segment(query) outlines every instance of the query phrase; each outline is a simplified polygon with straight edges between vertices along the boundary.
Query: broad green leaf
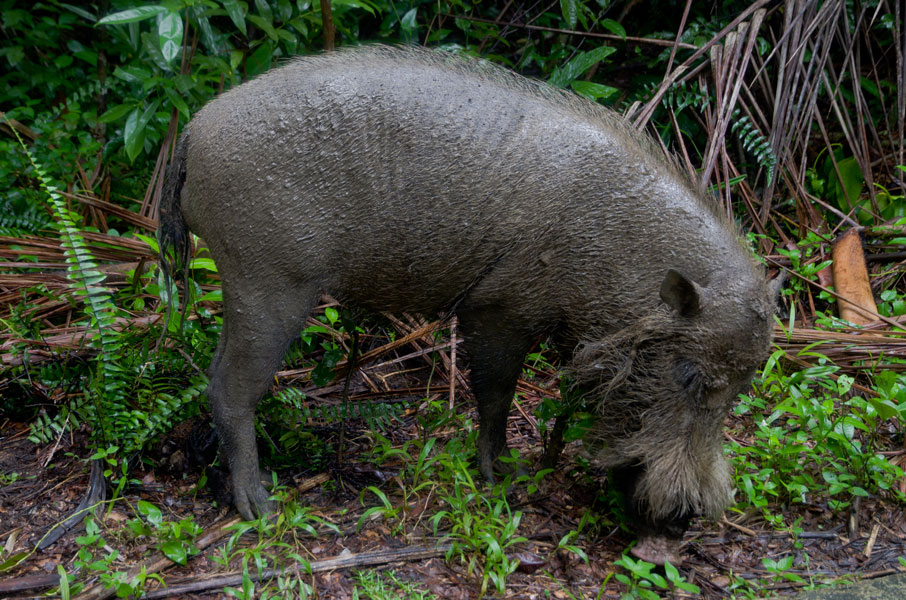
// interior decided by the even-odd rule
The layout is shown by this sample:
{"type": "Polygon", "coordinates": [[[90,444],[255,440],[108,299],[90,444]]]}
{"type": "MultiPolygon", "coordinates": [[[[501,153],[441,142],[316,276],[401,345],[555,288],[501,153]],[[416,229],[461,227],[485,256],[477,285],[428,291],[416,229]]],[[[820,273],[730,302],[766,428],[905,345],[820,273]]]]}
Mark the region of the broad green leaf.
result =
{"type": "Polygon", "coordinates": [[[847,212],[859,201],[864,184],[864,177],[854,156],[837,161],[837,167],[839,171],[839,178],[829,157],[825,163],[830,179],[831,189],[841,210],[847,212]]]}
{"type": "Polygon", "coordinates": [[[113,75],[118,78],[130,83],[142,83],[151,77],[151,73],[148,69],[135,65],[128,65],[126,66],[117,66],[114,71],[113,75]]]}
{"type": "MultiPolygon", "coordinates": [[[[345,6],[362,9],[368,12],[372,15],[375,15],[374,6],[366,1],[360,0],[333,0],[331,4],[335,7],[345,6]]],[[[414,9],[410,9],[410,11],[414,9]]]]}
{"type": "Polygon", "coordinates": [[[158,243],[155,237],[149,236],[139,233],[134,233],[135,237],[145,242],[155,253],[159,252],[159,248],[158,243]]]}
{"type": "Polygon", "coordinates": [[[624,39],[626,38],[626,32],[624,28],[617,22],[612,19],[606,18],[608,19],[604,19],[599,23],[602,27],[608,30],[612,33],[619,36],[624,39]]]}
{"type": "Polygon", "coordinates": [[[881,94],[879,89],[875,82],[866,77],[862,76],[860,79],[860,83],[863,89],[877,99],[881,100],[881,94]]]}
{"type": "Polygon", "coordinates": [[[279,19],[284,22],[289,20],[292,16],[293,11],[291,2],[288,0],[278,0],[277,5],[277,11],[279,19]]]}
{"type": "Polygon", "coordinates": [[[230,52],[230,65],[232,72],[235,72],[241,64],[243,56],[243,52],[240,50],[234,50],[230,52]]]}
{"type": "Polygon", "coordinates": [[[155,526],[159,526],[162,522],[162,513],[158,507],[144,500],[138,500],[137,507],[138,511],[145,516],[149,523],[155,526]]]}
{"type": "Polygon", "coordinates": [[[135,108],[135,105],[131,103],[123,103],[115,106],[109,109],[100,116],[98,120],[103,123],[110,123],[118,120],[125,116],[131,110],[135,108]]]}
{"type": "Polygon", "coordinates": [[[590,51],[581,53],[564,65],[556,69],[549,79],[549,83],[558,87],[564,87],[572,81],[579,77],[595,64],[603,60],[617,49],[610,46],[601,46],[590,51]]]}
{"type": "Polygon", "coordinates": [[[677,569],[667,560],[664,565],[664,569],[668,579],[672,582],[675,582],[682,579],[677,569]]]}
{"type": "Polygon", "coordinates": [[[309,33],[307,23],[306,25],[305,19],[300,16],[290,21],[289,25],[299,33],[304,38],[308,38],[309,33]]]}
{"type": "Polygon", "coordinates": [[[161,51],[166,61],[170,62],[178,56],[182,42],[183,34],[183,22],[178,12],[169,12],[160,22],[158,26],[158,36],[161,51]]]}
{"type": "Polygon", "coordinates": [[[0,572],[6,571],[11,569],[19,564],[30,556],[30,552],[19,552],[11,555],[0,563],[0,572]]]}
{"type": "Polygon", "coordinates": [[[222,41],[222,36],[215,34],[207,16],[200,16],[203,12],[200,6],[191,8],[190,13],[194,18],[196,23],[202,34],[202,43],[209,53],[214,54],[220,54],[226,49],[222,41]]]}
{"type": "Polygon", "coordinates": [[[144,146],[145,134],[145,128],[159,105],[159,101],[156,101],[150,105],[140,115],[138,109],[129,114],[124,131],[125,145],[127,153],[131,161],[134,161],[144,146]]]}
{"type": "Polygon", "coordinates": [[[144,6],[118,12],[107,16],[98,21],[98,24],[122,24],[140,21],[154,17],[159,14],[169,12],[167,8],[163,6],[144,6]]]}
{"type": "Polygon", "coordinates": [[[262,73],[271,67],[273,50],[269,42],[265,40],[251,55],[247,57],[245,66],[248,75],[253,76],[262,73]]]}
{"type": "Polygon", "coordinates": [[[267,0],[255,0],[255,4],[258,10],[259,14],[271,24],[272,24],[273,20],[273,12],[267,0]]]}
{"type": "Polygon", "coordinates": [[[84,9],[74,5],[66,3],[60,3],[60,6],[65,8],[70,11],[92,22],[96,22],[98,20],[96,16],[89,12],[84,9]]]}
{"type": "Polygon", "coordinates": [[[209,270],[207,271],[217,272],[217,268],[212,258],[203,258],[195,258],[190,261],[190,268],[194,269],[209,270]]]}
{"type": "Polygon", "coordinates": [[[124,142],[130,161],[134,161],[143,145],[144,141],[144,134],[142,129],[138,126],[141,113],[139,109],[135,108],[129,115],[126,121],[124,129],[124,142]]]}
{"type": "Polygon", "coordinates": [[[867,400],[878,413],[882,420],[886,420],[896,416],[900,412],[897,404],[888,399],[882,399],[875,397],[868,397],[867,400]]]}
{"type": "Polygon", "coordinates": [[[650,572],[646,574],[647,580],[651,582],[658,587],[662,589],[667,589],[668,585],[667,581],[660,575],[656,573],[650,572]]]}
{"type": "Polygon", "coordinates": [[[607,98],[619,91],[617,88],[593,82],[580,80],[576,80],[569,83],[572,89],[579,94],[593,100],[597,100],[603,98],[607,98]]]}
{"type": "Polygon", "coordinates": [[[560,0],[560,3],[562,14],[567,24],[569,29],[575,29],[577,21],[579,9],[578,8],[577,0],[560,0]]]}
{"type": "Polygon", "coordinates": [[[71,592],[69,584],[69,576],[62,564],[57,564],[57,570],[59,577],[59,591],[62,599],[69,600],[71,592]]]}
{"type": "Polygon", "coordinates": [[[265,32],[269,38],[275,41],[278,41],[277,33],[273,26],[271,21],[260,16],[254,15],[250,15],[246,18],[265,32]]]}
{"type": "Polygon", "coordinates": [[[98,55],[97,52],[89,50],[79,50],[81,51],[74,52],[73,56],[90,64],[93,66],[97,66],[97,59],[98,55]]]}
{"type": "Polygon", "coordinates": [[[203,302],[207,301],[216,302],[223,302],[222,289],[216,289],[218,290],[213,290],[205,294],[198,298],[198,302],[203,302]]]}
{"type": "Polygon", "coordinates": [[[187,552],[185,547],[180,543],[176,541],[168,541],[161,545],[160,549],[163,554],[172,561],[180,565],[185,565],[187,561],[187,552]]]}
{"type": "Polygon", "coordinates": [[[190,112],[188,106],[175,89],[169,87],[165,87],[164,91],[171,103],[181,114],[187,118],[190,118],[190,112]]]}
{"type": "Polygon", "coordinates": [[[294,49],[298,44],[298,38],[288,30],[281,28],[276,31],[279,39],[286,43],[290,54],[295,53],[294,49]]]}
{"type": "Polygon", "coordinates": [[[331,307],[325,307],[325,315],[329,322],[333,324],[337,321],[339,317],[338,312],[335,308],[331,307]]]}
{"type": "Polygon", "coordinates": [[[337,348],[333,348],[325,351],[322,360],[312,371],[310,376],[313,383],[318,386],[323,386],[330,382],[333,378],[333,369],[336,365],[345,355],[342,349],[337,348]]]}
{"type": "Polygon", "coordinates": [[[416,16],[417,18],[417,7],[414,7],[405,13],[400,22],[401,29],[405,32],[410,33],[415,31],[417,27],[416,16]]]}
{"type": "Polygon", "coordinates": [[[246,3],[235,0],[223,0],[223,5],[234,24],[240,30],[244,36],[248,36],[245,18],[247,11],[247,7],[246,3]]]}
{"type": "Polygon", "coordinates": [[[14,67],[18,65],[24,58],[24,49],[20,46],[10,46],[3,49],[6,55],[6,59],[9,63],[10,66],[14,67]]]}
{"type": "MultiPolygon", "coordinates": [[[[154,32],[143,32],[140,34],[143,48],[153,63],[162,71],[173,72],[173,68],[170,61],[165,58],[160,46],[160,37],[154,32]]],[[[146,90],[156,85],[153,76],[141,81],[146,90]]]]}

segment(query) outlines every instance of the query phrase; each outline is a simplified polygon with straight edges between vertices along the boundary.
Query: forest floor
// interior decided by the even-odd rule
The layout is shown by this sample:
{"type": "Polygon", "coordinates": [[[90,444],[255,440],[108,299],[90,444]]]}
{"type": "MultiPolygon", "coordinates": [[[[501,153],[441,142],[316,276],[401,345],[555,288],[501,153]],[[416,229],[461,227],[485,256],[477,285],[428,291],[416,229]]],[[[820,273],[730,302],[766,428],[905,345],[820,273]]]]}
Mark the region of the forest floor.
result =
{"type": "MultiPolygon", "coordinates": [[[[143,458],[115,503],[105,505],[98,521],[103,542],[86,543],[84,523],[42,551],[33,550],[45,534],[75,510],[89,485],[88,436],[80,432],[59,437],[55,444],[39,447],[28,441],[29,424],[0,420],[0,541],[6,557],[27,556],[18,566],[0,565],[0,597],[33,598],[59,584],[59,567],[69,572],[70,587],[81,581],[91,588],[102,572],[145,569],[160,574],[168,589],[149,581],[145,589],[149,597],[192,598],[222,597],[225,585],[240,590],[243,568],[237,548],[262,546],[254,530],[237,537],[229,551],[223,549],[234,529],[219,530],[238,521],[236,510],[215,499],[210,486],[198,488],[201,472],[188,466],[192,429],[200,420],[179,427],[143,458]],[[204,531],[194,539],[201,551],[181,566],[161,557],[152,536],[137,536],[129,530],[142,499],[161,509],[163,521],[191,520],[204,531]],[[93,573],[72,573],[80,550],[107,557],[93,573]]],[[[279,470],[281,483],[298,495],[298,504],[336,528],[315,525],[317,538],[291,529],[263,549],[263,555],[294,552],[312,564],[312,575],[289,571],[282,579],[256,583],[255,598],[269,585],[270,597],[300,597],[288,587],[302,583],[313,586],[318,598],[430,598],[480,598],[480,567],[469,573],[467,564],[455,558],[448,560],[436,548],[444,531],[435,534],[430,516],[445,508],[429,488],[403,498],[399,465],[390,460],[376,467],[367,442],[369,431],[362,421],[348,420],[345,433],[348,444],[341,466],[334,457],[325,468],[311,469],[311,464],[279,470]],[[395,519],[371,518],[358,530],[359,517],[378,500],[373,493],[361,494],[370,485],[383,490],[394,506],[408,505],[407,512],[395,519]],[[363,591],[368,569],[380,570],[397,595],[373,596],[363,591]]],[[[772,507],[797,526],[783,532],[767,523],[759,510],[729,512],[718,522],[696,519],[684,537],[680,574],[700,588],[702,598],[786,596],[814,586],[878,577],[902,570],[897,559],[906,555],[906,519],[902,507],[867,497],[846,514],[836,514],[824,503],[772,507]],[[793,556],[790,567],[772,573],[762,559],[777,560],[793,556]]],[[[538,492],[528,495],[525,484],[512,485],[506,496],[510,510],[523,513],[516,533],[528,539],[507,549],[508,556],[537,564],[520,568],[507,578],[505,598],[618,598],[628,590],[613,575],[628,572],[614,564],[634,539],[600,500],[600,474],[576,467],[577,446],[570,444],[555,471],[541,480],[538,492]],[[586,526],[572,542],[587,554],[588,562],[557,545],[568,532],[580,529],[586,526]],[[589,508],[597,517],[589,527],[589,508]]],[[[508,442],[538,467],[543,444],[531,417],[548,382],[537,380],[527,387],[521,384],[520,409],[510,412],[508,442]]],[[[382,434],[397,448],[420,435],[417,420],[411,409],[382,434]]],[[[461,411],[474,411],[464,389],[459,389],[461,411]]],[[[283,558],[268,562],[267,567],[290,567],[298,562],[283,558]]],[[[425,375],[413,368],[403,369],[410,384],[425,375]]],[[[336,438],[339,427],[317,429],[316,435],[336,438]]],[[[456,432],[435,431],[440,441],[456,432]]],[[[99,587],[85,597],[102,598],[99,587]]],[[[356,377],[350,394],[362,388],[356,377]]],[[[247,565],[250,574],[257,573],[254,561],[247,565]]],[[[677,590],[672,597],[692,597],[677,590]]]]}

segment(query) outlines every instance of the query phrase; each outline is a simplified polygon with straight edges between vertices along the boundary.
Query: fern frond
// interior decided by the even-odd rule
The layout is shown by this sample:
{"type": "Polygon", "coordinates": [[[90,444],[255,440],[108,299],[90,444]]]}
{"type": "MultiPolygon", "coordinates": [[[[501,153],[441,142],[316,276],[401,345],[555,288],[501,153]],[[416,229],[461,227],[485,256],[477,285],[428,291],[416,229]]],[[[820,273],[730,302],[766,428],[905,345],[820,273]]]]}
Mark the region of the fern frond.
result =
{"type": "MultiPolygon", "coordinates": [[[[753,156],[756,160],[758,165],[766,169],[767,185],[772,181],[777,159],[769,141],[752,121],[737,108],[731,115],[730,132],[740,140],[744,150],[753,156]]],[[[686,108],[692,108],[703,111],[711,100],[710,96],[697,85],[688,86],[684,83],[669,89],[662,100],[663,104],[671,108],[677,113],[686,108]]],[[[650,93],[657,89],[654,84],[649,84],[650,93]]]]}
{"type": "MultiPolygon", "coordinates": [[[[90,420],[96,424],[95,432],[103,433],[122,448],[121,433],[135,425],[134,414],[130,414],[126,393],[131,379],[121,365],[124,348],[121,333],[115,328],[118,312],[110,292],[104,285],[105,275],[100,272],[95,259],[77,224],[77,218],[69,209],[68,205],[51,179],[13,129],[34,170],[34,174],[47,197],[67,266],[67,278],[73,294],[81,299],[91,332],[89,344],[98,350],[98,355],[83,398],[75,401],[63,408],[57,416],[53,430],[60,432],[66,425],[72,426],[77,419],[90,420]]],[[[46,440],[48,428],[40,424],[32,431],[35,439],[46,440]]],[[[139,448],[127,448],[132,452],[139,448]]]]}
{"type": "Polygon", "coordinates": [[[740,116],[740,110],[736,109],[731,116],[732,122],[730,130],[741,142],[744,150],[752,155],[760,166],[767,169],[766,183],[770,184],[773,179],[774,170],[777,162],[776,155],[770,145],[769,141],[746,115],[740,116]]]}
{"type": "Polygon", "coordinates": [[[326,424],[333,424],[348,419],[362,419],[366,421],[370,428],[385,430],[391,421],[399,418],[403,411],[403,405],[399,403],[377,402],[366,401],[356,402],[350,401],[345,406],[341,404],[313,405],[305,402],[306,398],[305,393],[296,388],[285,388],[280,390],[274,395],[275,399],[296,409],[304,419],[320,421],[326,424]]]}

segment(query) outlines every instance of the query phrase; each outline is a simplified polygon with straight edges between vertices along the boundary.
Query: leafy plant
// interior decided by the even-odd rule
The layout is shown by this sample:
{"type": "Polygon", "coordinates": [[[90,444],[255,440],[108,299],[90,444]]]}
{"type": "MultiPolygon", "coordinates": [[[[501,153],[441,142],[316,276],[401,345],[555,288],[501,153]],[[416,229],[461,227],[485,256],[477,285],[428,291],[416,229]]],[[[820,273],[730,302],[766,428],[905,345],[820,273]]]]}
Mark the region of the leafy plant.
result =
{"type": "MultiPolygon", "coordinates": [[[[832,201],[845,213],[853,213],[855,218],[860,222],[867,224],[873,220],[871,213],[865,209],[870,208],[868,200],[861,197],[864,189],[864,176],[855,157],[851,156],[844,156],[842,147],[838,145],[830,151],[823,153],[823,161],[821,155],[816,159],[814,165],[805,173],[812,193],[820,197],[825,197],[832,201]]],[[[888,213],[885,217],[890,218],[888,213]]]]}
{"type": "MultiPolygon", "coordinates": [[[[790,277],[788,282],[780,293],[787,296],[792,296],[805,291],[808,286],[808,281],[817,281],[819,272],[833,264],[831,259],[818,260],[823,245],[827,242],[814,232],[809,231],[806,236],[802,239],[792,248],[778,248],[777,252],[790,260],[792,271],[801,277],[790,277]]],[[[834,297],[822,291],[817,296],[829,303],[835,302],[834,297]]]]}
{"type": "Polygon", "coordinates": [[[693,594],[700,594],[700,587],[685,581],[677,569],[668,562],[664,565],[665,577],[654,571],[655,565],[640,559],[636,560],[627,555],[623,555],[620,559],[614,561],[614,565],[623,567],[630,574],[616,573],[615,578],[627,587],[627,592],[621,595],[621,599],[641,598],[643,600],[657,600],[661,596],[653,590],[681,590],[693,594]]]}
{"type": "Polygon", "coordinates": [[[191,518],[182,519],[176,523],[164,520],[160,509],[148,502],[140,500],[137,504],[137,510],[144,520],[136,518],[128,522],[128,526],[134,535],[154,536],[157,541],[157,549],[173,562],[181,565],[185,565],[189,557],[196,555],[200,552],[194,545],[194,540],[202,531],[201,527],[196,524],[191,518]]]}
{"type": "Polygon", "coordinates": [[[311,575],[309,560],[296,552],[294,546],[284,541],[284,537],[294,538],[300,532],[312,537],[317,537],[320,530],[329,530],[339,535],[339,528],[311,508],[300,505],[296,499],[292,498],[286,488],[275,486],[271,493],[282,509],[275,519],[260,518],[255,521],[241,522],[231,527],[234,531],[225,545],[219,548],[212,560],[226,567],[238,560],[242,566],[243,579],[240,588],[226,587],[223,592],[229,596],[243,598],[261,598],[277,596],[306,598],[315,595],[311,585],[302,578],[311,575]],[[293,565],[284,575],[261,581],[257,585],[252,580],[249,569],[250,564],[261,575],[268,568],[278,569],[282,565],[293,565]],[[248,537],[255,535],[258,539],[251,545],[247,545],[248,537]]]}
{"type": "MultiPolygon", "coordinates": [[[[98,575],[101,583],[108,589],[114,589],[117,597],[124,598],[137,596],[141,594],[149,580],[155,580],[162,584],[164,579],[157,573],[149,574],[143,570],[131,578],[126,572],[118,570],[115,566],[118,556],[118,550],[110,550],[107,542],[101,535],[101,531],[95,520],[90,516],[85,519],[86,527],[86,534],[75,538],[79,548],[74,565],[77,570],[82,570],[89,575],[98,575]]],[[[65,575],[61,572],[61,594],[64,588],[70,588],[70,593],[78,593],[83,587],[81,581],[73,586],[65,575]]]]}
{"type": "Polygon", "coordinates": [[[752,122],[747,115],[742,115],[740,110],[736,109],[731,117],[732,121],[730,130],[740,141],[744,150],[752,155],[760,166],[767,170],[766,183],[772,183],[777,159],[768,139],[764,135],[752,122]]]}
{"type": "Polygon", "coordinates": [[[452,543],[446,555],[448,560],[454,557],[467,564],[467,572],[471,575],[480,571],[480,596],[485,593],[490,582],[498,594],[505,594],[507,577],[514,572],[518,565],[518,561],[509,557],[508,550],[515,545],[526,542],[526,538],[516,535],[522,516],[520,511],[511,511],[504,495],[503,486],[497,486],[489,496],[480,491],[467,467],[458,455],[448,455],[442,463],[449,470],[446,475],[452,479],[449,484],[439,487],[436,494],[448,508],[435,513],[431,518],[436,536],[443,521],[451,528],[442,537],[452,543]]]}
{"type": "Polygon", "coordinates": [[[372,570],[355,572],[356,583],[352,593],[353,600],[427,600],[435,598],[434,594],[421,589],[416,585],[401,578],[393,571],[380,572],[372,570]]]}
{"type": "Polygon", "coordinates": [[[785,374],[780,359],[784,353],[778,350],[769,359],[757,383],[758,395],[743,395],[736,414],[752,414],[755,443],[749,446],[733,445],[738,487],[745,494],[747,502],[764,510],[766,518],[778,525],[782,525],[782,515],[772,515],[768,509],[774,499],[786,502],[804,502],[815,495],[827,495],[832,509],[841,510],[848,506],[852,497],[878,492],[900,496],[896,484],[904,472],[876,451],[877,434],[883,421],[893,419],[901,424],[906,423],[906,413],[898,398],[906,397],[903,376],[887,370],[876,377],[874,390],[878,395],[865,398],[851,393],[853,378],[837,373],[839,369],[810,347],[798,354],[814,359],[817,365],[785,374]],[[766,398],[778,399],[771,404],[766,398]]]}

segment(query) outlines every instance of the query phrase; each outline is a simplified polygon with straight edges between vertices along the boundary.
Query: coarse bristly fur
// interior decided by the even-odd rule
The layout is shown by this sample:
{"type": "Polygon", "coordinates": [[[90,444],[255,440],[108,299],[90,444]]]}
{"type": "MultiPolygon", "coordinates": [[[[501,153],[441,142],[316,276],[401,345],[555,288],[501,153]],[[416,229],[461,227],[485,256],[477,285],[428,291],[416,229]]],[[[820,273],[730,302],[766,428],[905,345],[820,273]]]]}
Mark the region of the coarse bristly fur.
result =
{"type": "Polygon", "coordinates": [[[590,441],[601,446],[599,461],[606,466],[641,466],[632,500],[651,521],[719,511],[728,502],[730,485],[721,445],[722,422],[729,407],[766,355],[770,336],[770,295],[765,278],[722,211],[646,136],[595,103],[478,60],[422,49],[373,46],[297,59],[217,97],[194,116],[179,144],[164,187],[160,231],[162,256],[175,246],[175,261],[164,261],[171,274],[185,264],[187,229],[204,238],[223,278],[224,327],[211,367],[208,394],[233,477],[235,504],[246,519],[269,509],[268,493],[260,484],[253,422],[255,406],[321,292],[371,310],[458,314],[480,416],[479,465],[485,477],[493,477],[494,460],[505,450],[506,418],[524,357],[536,340],[551,333],[562,345],[576,383],[594,396],[600,419],[590,441]]]}
{"type": "Polygon", "coordinates": [[[359,46],[344,46],[333,52],[289,59],[285,64],[303,63],[307,66],[337,67],[342,69],[350,60],[365,61],[381,60],[391,63],[410,61],[445,70],[452,76],[465,76],[482,79],[489,83],[509,88],[513,93],[543,99],[574,112],[577,118],[588,120],[615,132],[619,132],[625,142],[637,145],[637,151],[640,155],[657,160],[692,192],[703,199],[703,206],[716,217],[726,220],[726,216],[717,202],[700,194],[698,190],[699,184],[681,164],[675,156],[664,153],[661,146],[648,134],[636,129],[616,112],[608,109],[587,98],[538,80],[525,77],[488,60],[472,56],[418,46],[369,44],[359,46]]]}
{"type": "Polygon", "coordinates": [[[577,388],[591,395],[599,415],[586,441],[596,465],[608,468],[632,465],[641,466],[643,475],[635,487],[637,510],[654,522],[692,515],[718,516],[732,500],[732,484],[723,451],[723,422],[739,394],[745,391],[756,368],[767,354],[771,337],[769,325],[773,308],[767,288],[761,300],[751,305],[753,330],[718,331],[715,321],[691,324],[662,306],[624,328],[579,344],[567,369],[577,388]]]}

